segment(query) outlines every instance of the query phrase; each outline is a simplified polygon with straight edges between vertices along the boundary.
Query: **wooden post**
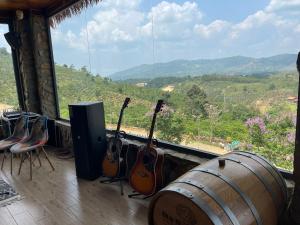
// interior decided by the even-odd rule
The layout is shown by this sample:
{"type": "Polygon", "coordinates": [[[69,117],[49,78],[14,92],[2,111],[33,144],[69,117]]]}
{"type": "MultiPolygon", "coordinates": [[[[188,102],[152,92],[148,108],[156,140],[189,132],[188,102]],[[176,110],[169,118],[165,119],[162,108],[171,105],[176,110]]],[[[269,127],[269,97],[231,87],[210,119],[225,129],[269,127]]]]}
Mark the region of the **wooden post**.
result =
{"type": "MultiPolygon", "coordinates": [[[[295,188],[293,196],[291,205],[289,210],[291,219],[292,220],[294,225],[300,225],[300,104],[299,106],[300,98],[300,86],[298,83],[298,102],[297,115],[296,136],[295,148],[294,157],[294,174],[295,188]]],[[[299,75],[299,80],[300,78],[300,53],[299,51],[297,62],[297,68],[299,75]]]]}

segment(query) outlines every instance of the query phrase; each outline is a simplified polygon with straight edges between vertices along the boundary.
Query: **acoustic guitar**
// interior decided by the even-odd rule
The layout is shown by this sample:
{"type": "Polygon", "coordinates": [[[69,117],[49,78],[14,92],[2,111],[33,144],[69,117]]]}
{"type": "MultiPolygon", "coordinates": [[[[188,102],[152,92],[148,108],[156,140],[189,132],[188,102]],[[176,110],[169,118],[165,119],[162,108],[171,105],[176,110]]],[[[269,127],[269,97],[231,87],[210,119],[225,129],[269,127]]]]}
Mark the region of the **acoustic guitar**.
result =
{"type": "Polygon", "coordinates": [[[163,169],[164,155],[162,151],[153,144],[153,135],[156,119],[158,113],[161,109],[163,105],[163,100],[158,100],[153,116],[151,127],[147,143],[145,146],[141,146],[137,154],[137,159],[131,171],[129,178],[129,182],[132,188],[137,192],[146,196],[152,196],[162,187],[163,183],[163,169]]]}
{"type": "Polygon", "coordinates": [[[121,109],[118,122],[116,131],[115,132],[114,137],[111,137],[108,141],[108,146],[106,154],[102,163],[102,167],[103,175],[111,178],[120,177],[123,172],[124,172],[125,162],[121,155],[123,147],[129,145],[126,141],[122,136],[122,132],[120,132],[120,131],[123,115],[125,108],[127,108],[130,101],[130,98],[126,98],[121,109]]]}

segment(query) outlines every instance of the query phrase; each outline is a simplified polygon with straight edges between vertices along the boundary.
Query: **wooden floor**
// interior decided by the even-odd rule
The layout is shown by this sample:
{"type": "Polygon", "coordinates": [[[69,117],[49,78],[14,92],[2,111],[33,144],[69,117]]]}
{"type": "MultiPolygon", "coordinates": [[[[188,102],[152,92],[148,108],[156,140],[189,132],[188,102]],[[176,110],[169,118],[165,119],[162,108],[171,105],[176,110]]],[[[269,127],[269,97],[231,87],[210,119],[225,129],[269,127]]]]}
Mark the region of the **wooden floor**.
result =
{"type": "MultiPolygon", "coordinates": [[[[13,186],[21,195],[24,199],[5,207],[0,208],[0,225],[55,225],[85,225],[142,225],[147,224],[147,210],[149,201],[134,199],[129,199],[126,194],[130,193],[130,188],[125,185],[125,196],[120,196],[118,185],[108,185],[99,183],[99,180],[91,182],[77,179],[75,173],[74,164],[74,160],[62,160],[57,158],[54,154],[50,154],[56,170],[53,172],[44,157],[42,160],[42,167],[37,166],[33,168],[33,181],[29,181],[29,162],[26,160],[20,176],[16,175],[19,163],[19,159],[14,159],[14,172],[13,176],[10,175],[9,164],[9,160],[6,160],[4,171],[0,171],[0,177],[13,186]]],[[[2,159],[2,154],[0,154],[0,159],[2,159]]]]}

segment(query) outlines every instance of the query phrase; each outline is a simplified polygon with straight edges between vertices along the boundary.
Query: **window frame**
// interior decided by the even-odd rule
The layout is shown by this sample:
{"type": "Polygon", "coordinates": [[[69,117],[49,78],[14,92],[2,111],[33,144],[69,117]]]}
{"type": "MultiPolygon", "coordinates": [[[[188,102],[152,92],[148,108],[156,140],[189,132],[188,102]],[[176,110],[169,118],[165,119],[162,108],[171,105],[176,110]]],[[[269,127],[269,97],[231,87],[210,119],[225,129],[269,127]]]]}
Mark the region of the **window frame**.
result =
{"type": "MultiPolygon", "coordinates": [[[[159,140],[159,147],[166,148],[174,151],[180,153],[182,153],[206,159],[213,159],[218,157],[222,155],[220,155],[203,150],[176,144],[165,141],[159,140]]],[[[69,119],[61,118],[60,116],[59,99],[58,97],[57,86],[55,68],[53,52],[51,36],[49,21],[50,15],[48,19],[48,28],[49,44],[51,52],[50,53],[50,57],[53,64],[53,74],[55,90],[56,106],[58,118],[57,119],[61,121],[68,122],[69,124],[70,120],[69,119]]],[[[147,138],[136,135],[130,134],[126,134],[126,137],[131,140],[139,141],[140,142],[145,143],[147,142],[147,138]]],[[[291,180],[293,179],[293,172],[288,171],[280,168],[277,168],[280,172],[284,178],[291,180]]],[[[297,132],[298,129],[300,129],[300,118],[297,117],[297,119],[296,133],[300,133],[300,132],[297,132]]],[[[109,134],[113,134],[114,130],[106,129],[107,133],[109,134]]],[[[296,142],[300,141],[300,137],[296,136],[296,142]]],[[[299,95],[298,98],[297,109],[298,111],[299,105],[299,95]]],[[[300,84],[298,84],[298,90],[300,94],[300,84]]]]}

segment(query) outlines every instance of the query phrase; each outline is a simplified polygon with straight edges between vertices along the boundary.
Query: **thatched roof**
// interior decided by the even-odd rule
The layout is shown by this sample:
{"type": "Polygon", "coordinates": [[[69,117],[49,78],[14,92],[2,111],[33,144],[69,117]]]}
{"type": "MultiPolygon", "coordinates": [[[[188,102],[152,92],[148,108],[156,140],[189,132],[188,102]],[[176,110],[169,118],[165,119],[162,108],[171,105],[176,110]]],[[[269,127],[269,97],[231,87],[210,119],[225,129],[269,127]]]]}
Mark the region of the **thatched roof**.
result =
{"type": "Polygon", "coordinates": [[[54,27],[64,20],[65,18],[70,17],[74,15],[78,15],[83,9],[85,9],[90,6],[98,3],[103,0],[80,0],[75,3],[71,5],[59,12],[52,16],[49,20],[51,27],[54,27]]]}

